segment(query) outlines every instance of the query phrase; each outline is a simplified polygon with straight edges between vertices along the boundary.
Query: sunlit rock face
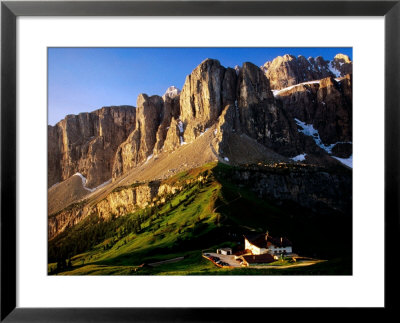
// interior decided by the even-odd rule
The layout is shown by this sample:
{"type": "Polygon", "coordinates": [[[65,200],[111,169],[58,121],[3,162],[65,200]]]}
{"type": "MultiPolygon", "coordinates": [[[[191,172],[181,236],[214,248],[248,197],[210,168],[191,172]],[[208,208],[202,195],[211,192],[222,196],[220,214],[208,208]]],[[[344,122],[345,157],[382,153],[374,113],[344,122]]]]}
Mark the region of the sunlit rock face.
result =
{"type": "Polygon", "coordinates": [[[49,187],[56,183],[67,179],[78,172],[83,174],[87,179],[87,187],[94,187],[99,185],[111,178],[112,165],[115,153],[120,143],[124,141],[135,127],[136,115],[136,111],[135,107],[129,106],[120,106],[116,107],[105,107],[90,113],[82,113],[78,115],[68,115],[54,126],[48,126],[48,185],[49,187]]]}
{"type": "Polygon", "coordinates": [[[262,67],[262,70],[270,81],[271,89],[276,90],[282,89],[293,85],[309,81],[322,79],[329,77],[343,77],[348,74],[352,74],[352,63],[348,56],[343,54],[337,54],[332,61],[325,60],[320,56],[315,58],[311,57],[307,59],[303,56],[299,55],[298,57],[291,55],[278,56],[274,60],[266,62],[262,67]]]}
{"type": "Polygon", "coordinates": [[[180,119],[184,125],[184,138],[185,142],[190,143],[209,127],[216,122],[222,111],[224,106],[235,101],[236,75],[234,69],[225,69],[217,60],[207,59],[198,66],[186,78],[184,86],[180,95],[180,119]]]}
{"type": "Polygon", "coordinates": [[[261,68],[249,62],[234,68],[224,67],[216,59],[205,59],[186,78],[182,91],[174,86],[168,87],[163,96],[140,94],[137,99],[137,108],[127,106],[104,108],[91,113],[83,113],[77,116],[68,116],[54,127],[48,126],[49,140],[49,186],[66,179],[78,172],[87,178],[88,189],[102,184],[111,178],[115,179],[162,153],[171,153],[184,145],[192,143],[212,127],[218,127],[216,140],[224,143],[231,133],[243,134],[281,155],[290,158],[304,154],[323,153],[324,149],[300,130],[296,119],[312,127],[318,132],[319,140],[326,145],[345,144],[342,148],[335,148],[341,156],[349,151],[348,143],[352,141],[352,102],[351,73],[352,63],[348,56],[339,53],[331,62],[319,57],[307,59],[301,56],[284,55],[264,64],[261,68]]]}
{"type": "Polygon", "coordinates": [[[162,98],[156,95],[150,97],[145,94],[140,94],[137,99],[137,116],[135,129],[118,148],[115,156],[113,168],[113,177],[117,177],[143,162],[152,155],[157,139],[157,131],[164,117],[164,102],[162,98]]]}

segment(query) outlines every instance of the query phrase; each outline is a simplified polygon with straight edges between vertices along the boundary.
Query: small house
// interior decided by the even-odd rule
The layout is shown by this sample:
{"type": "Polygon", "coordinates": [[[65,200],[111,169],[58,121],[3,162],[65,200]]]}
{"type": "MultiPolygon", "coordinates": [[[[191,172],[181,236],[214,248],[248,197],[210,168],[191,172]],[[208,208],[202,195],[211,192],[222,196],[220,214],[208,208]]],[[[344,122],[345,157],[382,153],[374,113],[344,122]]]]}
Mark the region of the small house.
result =
{"type": "Polygon", "coordinates": [[[221,249],[217,249],[217,254],[228,255],[232,255],[232,249],[230,248],[219,248],[221,249]]]}

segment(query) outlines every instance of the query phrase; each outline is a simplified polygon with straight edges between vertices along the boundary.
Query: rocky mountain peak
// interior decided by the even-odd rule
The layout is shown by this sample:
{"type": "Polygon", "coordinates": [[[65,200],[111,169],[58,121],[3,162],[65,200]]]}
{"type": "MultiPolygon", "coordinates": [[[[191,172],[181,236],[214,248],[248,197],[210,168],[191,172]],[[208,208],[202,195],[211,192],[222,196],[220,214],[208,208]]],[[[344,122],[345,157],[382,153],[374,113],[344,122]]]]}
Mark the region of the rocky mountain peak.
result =
{"type": "Polygon", "coordinates": [[[153,124],[152,127],[159,124],[162,117],[163,109],[163,100],[160,96],[156,95],[150,96],[150,97],[146,94],[139,94],[137,101],[137,128],[142,127],[146,122],[148,127],[151,125],[147,124],[150,122],[153,124]]]}
{"type": "Polygon", "coordinates": [[[186,142],[191,142],[203,132],[209,126],[216,121],[222,110],[222,92],[224,79],[225,69],[218,60],[212,59],[206,59],[187,76],[180,96],[180,119],[186,127],[184,136],[186,142]]]}
{"type": "Polygon", "coordinates": [[[351,63],[351,61],[349,57],[347,55],[339,53],[340,54],[337,54],[334,58],[334,60],[341,60],[345,63],[351,63]]]}
{"type": "Polygon", "coordinates": [[[343,77],[348,74],[352,74],[352,63],[350,59],[347,55],[341,54],[337,54],[331,62],[330,61],[331,70],[336,77],[343,77]]]}
{"type": "Polygon", "coordinates": [[[296,57],[292,55],[288,54],[284,54],[286,55],[283,55],[282,59],[284,60],[282,61],[291,61],[296,59],[296,57]]]}
{"type": "Polygon", "coordinates": [[[242,68],[238,78],[238,88],[239,106],[245,107],[246,106],[254,103],[258,103],[264,100],[273,98],[270,86],[269,80],[265,76],[263,72],[259,67],[254,64],[250,62],[244,62],[242,68]]]}
{"type": "Polygon", "coordinates": [[[239,65],[235,65],[234,69],[237,76],[238,75],[239,75],[241,68],[239,65]]]}
{"type": "Polygon", "coordinates": [[[170,86],[166,91],[163,96],[163,98],[168,97],[171,99],[175,98],[176,97],[180,94],[181,90],[177,88],[174,86],[170,86]]]}
{"type": "Polygon", "coordinates": [[[208,132],[213,134],[215,153],[225,157],[235,141],[241,136],[285,157],[291,157],[301,154],[322,153],[312,138],[305,135],[298,129],[295,118],[319,131],[320,140],[325,144],[334,144],[340,141],[351,142],[351,92],[351,62],[348,56],[339,54],[331,61],[324,60],[321,56],[308,58],[286,54],[265,63],[261,68],[250,62],[243,63],[242,67],[226,68],[216,59],[205,58],[186,78],[182,91],[171,85],[163,96],[140,94],[137,99],[137,107],[119,107],[103,108],[95,112],[68,116],[56,127],[49,126],[49,185],[67,179],[78,171],[87,178],[88,187],[98,186],[112,177],[116,178],[144,164],[162,157],[162,153],[171,153],[192,143],[208,132]]]}
{"type": "Polygon", "coordinates": [[[265,63],[262,69],[269,80],[270,80],[271,90],[278,90],[297,84],[310,81],[317,80],[328,77],[341,77],[352,73],[352,63],[347,55],[337,54],[332,61],[326,60],[321,56],[314,57],[309,57],[307,60],[303,55],[296,56],[285,54],[287,55],[277,57],[273,60],[265,63]]]}

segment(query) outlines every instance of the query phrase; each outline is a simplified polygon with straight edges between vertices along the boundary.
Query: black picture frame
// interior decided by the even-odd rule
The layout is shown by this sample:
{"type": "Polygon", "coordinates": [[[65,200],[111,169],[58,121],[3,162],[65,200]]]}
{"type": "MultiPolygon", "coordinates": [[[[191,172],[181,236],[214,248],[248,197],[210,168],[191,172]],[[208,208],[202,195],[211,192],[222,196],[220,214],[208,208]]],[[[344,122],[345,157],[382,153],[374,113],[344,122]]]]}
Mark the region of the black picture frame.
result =
{"type": "MultiPolygon", "coordinates": [[[[294,312],[302,309],[232,308],[88,308],[16,308],[17,291],[16,284],[16,149],[16,19],[20,16],[384,16],[385,22],[385,194],[385,305],[383,309],[376,309],[377,315],[381,315],[383,310],[387,311],[396,307],[396,292],[399,285],[399,278],[392,260],[398,256],[390,254],[386,246],[397,246],[399,234],[399,150],[400,72],[400,0],[388,1],[263,1],[72,1],[1,1],[1,269],[1,321],[10,322],[131,322],[154,322],[227,321],[231,322],[241,320],[251,321],[257,317],[284,312],[290,317],[294,312]]],[[[334,317],[336,312],[332,309],[326,308],[329,316],[334,317]]],[[[372,312],[368,310],[368,315],[373,319],[372,312]]]]}

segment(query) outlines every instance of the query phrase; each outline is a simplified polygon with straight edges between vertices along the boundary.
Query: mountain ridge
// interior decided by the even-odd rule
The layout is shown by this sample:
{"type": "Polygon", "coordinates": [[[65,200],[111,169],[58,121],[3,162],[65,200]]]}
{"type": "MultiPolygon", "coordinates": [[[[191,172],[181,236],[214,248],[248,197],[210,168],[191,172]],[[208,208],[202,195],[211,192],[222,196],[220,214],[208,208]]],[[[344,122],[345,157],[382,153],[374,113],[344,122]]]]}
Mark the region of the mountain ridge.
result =
{"type": "MultiPolygon", "coordinates": [[[[244,63],[240,69],[224,68],[218,60],[206,59],[193,70],[187,77],[182,91],[174,87],[169,88],[163,96],[141,94],[138,98],[137,108],[128,106],[103,108],[90,113],[82,113],[76,116],[68,116],[53,127],[48,126],[49,146],[49,176],[48,187],[68,178],[78,171],[88,179],[88,187],[94,187],[111,178],[115,178],[145,162],[149,156],[159,154],[164,148],[169,151],[173,151],[183,144],[192,142],[213,124],[217,122],[223,111],[228,108],[230,116],[227,120],[229,127],[224,128],[227,133],[234,131],[244,133],[269,148],[289,158],[308,152],[298,148],[309,146],[308,141],[298,132],[294,117],[300,118],[299,113],[293,113],[292,104],[287,102],[282,94],[274,97],[271,81],[263,70],[249,62],[244,63]],[[120,110],[130,109],[130,112],[120,110]]],[[[335,106],[343,107],[345,100],[346,128],[351,121],[351,77],[350,84],[346,85],[348,94],[341,91],[331,93],[336,85],[333,81],[324,81],[331,103],[332,114],[331,119],[335,117],[335,106]]],[[[322,117],[309,116],[301,121],[312,123],[319,118],[318,127],[322,139],[329,143],[349,141],[350,133],[346,136],[323,133],[322,117]]],[[[337,54],[334,61],[350,64],[347,56],[337,54]]],[[[289,54],[282,57],[291,63],[295,58],[289,54]]],[[[334,129],[338,127],[334,121],[329,121],[334,129]]],[[[282,59],[278,57],[271,64],[276,61],[282,59]]],[[[317,99],[324,102],[322,98],[317,99]]]]}
{"type": "MultiPolygon", "coordinates": [[[[311,167],[348,167],[347,161],[352,155],[352,73],[337,78],[329,68],[329,64],[335,62],[337,68],[343,67],[342,73],[348,72],[351,62],[347,56],[338,53],[330,63],[319,58],[306,60],[289,55],[277,58],[261,68],[250,62],[245,62],[241,67],[225,68],[216,59],[205,59],[187,76],[182,91],[171,85],[162,96],[142,94],[138,95],[137,106],[104,107],[89,113],[68,116],[54,126],[48,126],[48,137],[49,237],[53,237],[91,214],[91,208],[99,203],[119,187],[129,186],[144,181],[164,180],[183,170],[188,170],[213,162],[237,166],[248,164],[303,164],[311,167]],[[275,68],[277,76],[285,85],[301,78],[293,74],[291,70],[302,71],[299,67],[293,70],[293,66],[319,66],[320,74],[324,78],[293,84],[284,88],[274,89],[275,76],[271,73],[275,68]],[[74,177],[78,172],[86,184],[74,177]],[[69,207],[66,213],[59,212],[69,207]]],[[[309,78],[316,74],[309,73],[309,78]]]]}

